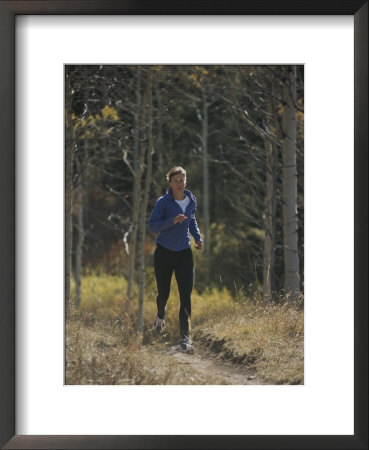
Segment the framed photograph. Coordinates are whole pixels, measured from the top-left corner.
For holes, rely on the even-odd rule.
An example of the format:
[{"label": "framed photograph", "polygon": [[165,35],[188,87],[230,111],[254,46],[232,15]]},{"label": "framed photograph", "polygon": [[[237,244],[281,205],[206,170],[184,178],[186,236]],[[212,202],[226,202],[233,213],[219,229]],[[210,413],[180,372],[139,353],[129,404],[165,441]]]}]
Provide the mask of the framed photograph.
[{"label": "framed photograph", "polygon": [[[274,0],[213,2],[145,0],[27,1],[0,1],[0,95],[2,107],[0,113],[0,240],[1,246],[0,301],[0,443],[3,448],[254,448],[266,449],[305,448],[368,448],[367,280],[368,182],[368,3],[363,0],[324,1],[320,2]],[[88,370],[83,373],[78,355],[71,355],[65,368],[65,322],[68,313],[65,306],[65,191],[67,171],[64,142],[68,142],[68,121],[85,101],[68,109],[68,92],[84,92],[80,87],[93,81],[110,79],[108,89],[114,89],[114,79],[120,76],[127,91],[119,91],[125,103],[130,101],[130,86],[144,76],[144,86],[157,81],[150,71],[171,66],[163,84],[178,78],[178,67],[187,67],[194,90],[201,87],[201,77],[213,70],[218,99],[225,79],[249,76],[248,89],[258,89],[270,73],[281,81],[291,68],[297,68],[304,113],[299,132],[304,145],[303,160],[304,169],[304,250],[304,373],[299,382],[241,383],[195,383],[124,382],[125,375],[107,369],[111,383],[100,380],[94,371],[96,360],[87,361]],[[107,107],[102,114],[108,118],[99,132],[105,140],[117,111]],[[264,97],[252,95],[242,103],[251,111],[266,106]],[[90,326],[91,336],[106,354],[115,343],[93,335],[96,330]],[[220,108],[216,116],[223,124],[240,105],[234,101],[229,110]],[[193,106],[194,96],[175,107],[182,111]],[[122,119],[121,135],[135,142],[128,129]],[[178,84],[170,86],[179,96],[190,95]],[[260,123],[249,117],[246,125],[260,131]],[[73,333],[74,342],[84,339],[78,326]],[[148,104],[149,89],[142,89],[144,106]],[[78,224],[78,200],[74,205],[75,228]],[[97,129],[98,110],[92,120],[90,129]],[[93,321],[94,316],[89,310],[82,320]],[[108,145],[121,149],[120,139]],[[78,167],[72,181],[78,186]],[[254,67],[261,67],[255,80]],[[174,123],[175,108],[169,112]],[[98,150],[83,146],[84,152]],[[233,152],[240,145],[234,139]],[[158,91],[154,101],[161,103]],[[198,118],[206,113],[197,109]]]}]

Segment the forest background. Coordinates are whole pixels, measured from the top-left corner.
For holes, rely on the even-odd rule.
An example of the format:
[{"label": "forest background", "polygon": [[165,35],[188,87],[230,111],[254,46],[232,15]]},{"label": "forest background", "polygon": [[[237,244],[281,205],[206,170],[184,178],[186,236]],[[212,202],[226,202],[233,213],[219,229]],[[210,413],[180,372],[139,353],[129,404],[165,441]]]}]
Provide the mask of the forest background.
[{"label": "forest background", "polygon": [[[304,66],[207,65],[203,66],[179,65],[134,66],[112,65],[66,65],[65,70],[66,143],[65,160],[65,279],[66,307],[89,315],[116,316],[118,321],[133,310],[132,327],[143,336],[152,323],[147,323],[147,310],[154,313],[147,300],[156,298],[152,258],[156,238],[147,230],[147,220],[156,200],[167,191],[165,175],[172,166],[181,165],[187,170],[187,187],[197,196],[198,206],[196,217],[205,243],[202,252],[195,251],[196,276],[195,283],[196,295],[208,299],[225,297],[231,301],[247,300],[254,304],[258,299],[265,305],[302,301],[304,281],[304,152]],[[97,294],[107,277],[123,281],[109,298]]]}]

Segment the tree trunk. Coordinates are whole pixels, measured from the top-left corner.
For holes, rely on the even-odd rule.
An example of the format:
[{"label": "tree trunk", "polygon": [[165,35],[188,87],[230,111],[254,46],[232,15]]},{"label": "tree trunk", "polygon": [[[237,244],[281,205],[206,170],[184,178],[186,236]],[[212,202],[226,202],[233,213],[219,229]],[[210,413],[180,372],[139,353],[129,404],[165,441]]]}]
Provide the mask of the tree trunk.
[{"label": "tree trunk", "polygon": [[79,309],[81,304],[81,285],[82,259],[84,239],[85,234],[84,230],[83,219],[83,202],[82,198],[83,192],[83,178],[82,176],[79,158],[77,156],[76,161],[76,166],[78,175],[77,196],[77,237],[75,259],[75,276],[76,292],[76,296],[75,300],[76,308]]},{"label": "tree trunk", "polygon": [[206,262],[206,270],[207,282],[209,278],[210,258],[210,217],[209,208],[210,210],[209,201],[209,166],[208,143],[208,110],[207,93],[206,88],[204,85],[202,89],[203,114],[202,115],[202,139],[203,161],[203,195],[202,204],[204,223],[204,237],[205,249],[204,247]]},{"label": "tree trunk", "polygon": [[[76,160],[77,184],[77,235],[75,253],[75,281],[76,291],[75,304],[77,309],[79,309],[81,305],[81,284],[82,262],[83,247],[85,235],[83,221],[83,201],[82,197],[84,188],[83,183],[83,173],[84,167],[82,167],[81,160],[82,156],[81,151],[83,145],[84,155],[88,155],[88,141],[86,140],[82,143],[80,142],[77,148],[79,153],[76,156]],[[83,77],[83,83],[87,86],[88,74],[87,66],[84,66]],[[87,104],[87,94],[84,90],[84,100],[86,106]]]},{"label": "tree trunk", "polygon": [[127,300],[126,305],[126,311],[129,306],[132,296],[132,292],[135,274],[136,257],[137,237],[138,223],[140,203],[141,195],[142,159],[139,155],[142,155],[143,150],[140,144],[143,117],[141,109],[141,68],[138,66],[137,83],[137,106],[135,118],[135,128],[136,132],[135,137],[135,143],[133,159],[133,181],[132,204],[132,221],[129,242],[129,270],[126,296]]},{"label": "tree trunk", "polygon": [[[158,114],[158,141],[157,139],[158,147],[155,151],[158,156],[158,169],[161,174],[164,169],[164,157],[163,157],[165,150],[164,150],[163,127],[163,106],[158,79],[156,79],[155,86],[155,92],[157,101],[158,109],[157,108]],[[154,79],[156,78],[158,77],[154,77]]]},{"label": "tree trunk", "polygon": [[73,178],[73,159],[75,140],[72,117],[72,89],[70,81],[70,76],[65,72],[66,82],[66,88],[65,97],[66,101],[65,112],[66,139],[65,146],[65,302],[67,307],[71,300],[71,283],[72,261],[72,238],[73,234],[72,213],[72,200]]},{"label": "tree trunk", "polygon": [[[274,273],[274,263],[275,259],[274,255],[275,245],[275,225],[276,203],[275,186],[276,182],[275,167],[275,159],[274,154],[276,150],[271,140],[269,139],[265,139],[266,159],[266,190],[265,209],[264,228],[265,234],[264,249],[263,280],[263,299],[269,302],[272,298],[272,277]],[[271,130],[273,121],[271,93],[266,99],[267,107],[267,127]]]},{"label": "tree trunk", "polygon": [[297,191],[296,147],[296,80],[295,67],[291,67],[288,72],[288,79],[284,84],[283,90],[284,96],[285,106],[283,118],[283,126],[284,134],[282,155],[283,161],[283,228],[284,250],[285,281],[284,285],[286,294],[294,300],[299,290],[299,266],[298,243]]},{"label": "tree trunk", "polygon": [[146,169],[145,184],[143,196],[143,200],[141,204],[140,219],[139,261],[139,297],[138,320],[138,331],[142,336],[144,332],[144,302],[145,280],[145,247],[146,233],[147,211],[148,202],[152,178],[152,155],[153,151],[152,132],[152,107],[151,76],[151,71],[148,67],[147,82],[147,91],[145,109],[146,107],[148,112],[147,117],[147,137],[148,141],[146,159]]}]

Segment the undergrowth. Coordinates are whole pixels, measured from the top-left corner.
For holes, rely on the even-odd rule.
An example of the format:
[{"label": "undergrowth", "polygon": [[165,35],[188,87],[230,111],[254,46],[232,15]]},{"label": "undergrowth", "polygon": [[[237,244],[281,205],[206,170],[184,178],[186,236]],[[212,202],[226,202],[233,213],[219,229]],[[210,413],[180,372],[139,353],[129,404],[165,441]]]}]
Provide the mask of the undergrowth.
[{"label": "undergrowth", "polygon": [[246,365],[264,379],[266,384],[303,384],[304,380],[304,314],[301,305],[288,302],[269,304],[258,302],[254,304],[246,303],[235,303],[227,308],[217,311],[212,311],[196,329],[195,338],[204,345],[208,347],[221,358],[239,364]]},{"label": "undergrowth", "polygon": [[[176,343],[178,336],[178,317],[179,301],[177,289],[174,282],[167,309],[165,336],[158,338],[153,336],[151,327],[156,314],[156,293],[151,282],[146,288],[144,314],[145,330],[143,336],[136,334],[136,323],[138,307],[137,295],[135,291],[131,300],[125,299],[126,279],[105,275],[88,275],[82,281],[82,302],[78,311],[70,304],[66,312],[66,371],[66,384],[225,384],[224,380],[217,378],[210,373],[205,375],[192,370],[190,376],[188,367],[169,357],[162,350]],[[196,345],[206,348],[214,358],[248,368],[260,378],[263,384],[304,384],[304,317],[302,296],[298,302],[290,302],[281,297],[275,302],[264,303],[258,294],[244,296],[240,292],[233,298],[226,289],[220,290],[215,289],[205,291],[200,295],[194,290],[192,297],[192,335]]]}]

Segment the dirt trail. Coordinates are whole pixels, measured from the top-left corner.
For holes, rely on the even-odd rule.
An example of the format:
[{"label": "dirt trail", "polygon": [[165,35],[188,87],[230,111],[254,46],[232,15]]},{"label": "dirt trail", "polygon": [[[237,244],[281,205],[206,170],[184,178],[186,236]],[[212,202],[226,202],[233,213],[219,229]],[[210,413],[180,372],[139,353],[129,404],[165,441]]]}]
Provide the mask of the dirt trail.
[{"label": "dirt trail", "polygon": [[266,384],[258,377],[257,377],[251,368],[244,365],[236,364],[222,360],[215,354],[207,349],[197,345],[194,354],[189,354],[181,351],[179,345],[175,345],[159,351],[173,359],[179,364],[184,364],[189,366],[189,373],[197,373],[205,379],[214,379],[218,381],[211,383],[214,384],[247,385],[255,385]]}]

